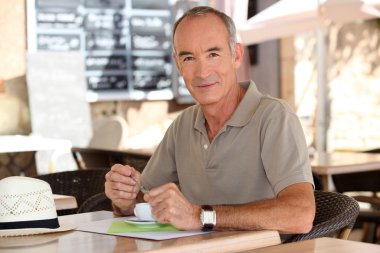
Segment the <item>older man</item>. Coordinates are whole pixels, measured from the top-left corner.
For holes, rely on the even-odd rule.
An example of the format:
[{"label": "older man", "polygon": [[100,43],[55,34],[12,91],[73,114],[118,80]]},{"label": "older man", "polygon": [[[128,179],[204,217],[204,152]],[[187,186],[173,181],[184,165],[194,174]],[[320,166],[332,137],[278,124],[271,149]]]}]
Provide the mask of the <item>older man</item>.
[{"label": "older man", "polygon": [[[311,228],[315,213],[312,176],[305,139],[298,118],[283,101],[261,94],[253,82],[238,83],[237,70],[241,63],[243,54],[243,46],[236,42],[236,31],[232,20],[223,13],[209,7],[195,7],[187,12],[175,23],[173,31],[173,55],[179,72],[184,79],[188,89],[198,104],[188,108],[173,122],[162,141],[141,175],[131,167],[126,165],[114,165],[106,177],[106,194],[113,202],[116,214],[130,215],[136,202],[147,201],[151,205],[153,214],[159,223],[170,223],[179,229],[190,230],[198,229],[235,230],[273,229],[284,233],[307,233]],[[148,194],[141,194],[140,185],[151,190]]]}]

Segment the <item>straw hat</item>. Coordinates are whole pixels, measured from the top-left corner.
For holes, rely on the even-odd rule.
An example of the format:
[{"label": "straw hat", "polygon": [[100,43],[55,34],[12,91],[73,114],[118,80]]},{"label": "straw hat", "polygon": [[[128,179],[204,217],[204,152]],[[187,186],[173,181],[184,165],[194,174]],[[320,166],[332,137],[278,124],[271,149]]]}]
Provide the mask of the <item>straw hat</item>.
[{"label": "straw hat", "polygon": [[66,231],[75,229],[75,225],[64,223],[59,224],[54,201],[52,192],[49,184],[41,180],[27,177],[13,176],[0,180],[0,237],[9,236],[15,236],[28,235]]}]

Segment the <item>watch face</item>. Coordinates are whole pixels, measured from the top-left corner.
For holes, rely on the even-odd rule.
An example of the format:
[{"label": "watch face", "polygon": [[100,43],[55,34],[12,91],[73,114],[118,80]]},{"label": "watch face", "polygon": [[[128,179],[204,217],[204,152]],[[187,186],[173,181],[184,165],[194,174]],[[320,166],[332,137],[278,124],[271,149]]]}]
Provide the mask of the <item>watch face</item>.
[{"label": "watch face", "polygon": [[210,224],[211,225],[215,225],[216,223],[216,216],[215,211],[211,210],[211,211],[206,210],[202,210],[201,215],[201,221],[202,225]]}]

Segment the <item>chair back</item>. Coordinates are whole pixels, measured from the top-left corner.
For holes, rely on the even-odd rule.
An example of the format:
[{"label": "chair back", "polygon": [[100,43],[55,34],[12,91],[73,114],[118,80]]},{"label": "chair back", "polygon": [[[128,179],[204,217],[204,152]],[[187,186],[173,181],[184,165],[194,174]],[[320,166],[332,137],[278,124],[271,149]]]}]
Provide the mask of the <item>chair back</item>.
[{"label": "chair back", "polygon": [[122,151],[88,148],[79,148],[73,147],[72,152],[73,156],[77,164],[79,169],[86,169],[93,168],[91,169],[110,167],[115,164],[118,163],[132,166],[137,170],[141,172],[145,167],[150,158],[150,155],[130,152]]},{"label": "chair back", "polygon": [[79,213],[91,212],[98,211],[112,211],[112,203],[110,199],[106,196],[104,192],[103,192],[96,194],[89,198],[79,207],[78,212]]},{"label": "chair back", "polygon": [[[84,170],[68,171],[36,176],[35,178],[41,179],[49,183],[51,187],[54,194],[58,194],[74,196],[76,198],[78,206],[79,207],[90,197],[96,194],[104,191],[105,175],[110,169],[98,169],[96,170]],[[57,211],[58,215],[62,215],[73,214],[77,213],[78,208],[74,209],[66,210],[61,210]]]},{"label": "chair back", "polygon": [[312,228],[310,232],[305,234],[295,234],[284,241],[287,242],[291,242],[305,240],[322,237],[333,236],[343,239],[347,239],[348,235],[354,224],[359,213],[359,204],[352,198],[340,193],[332,192],[314,191],[316,206],[316,213]]}]

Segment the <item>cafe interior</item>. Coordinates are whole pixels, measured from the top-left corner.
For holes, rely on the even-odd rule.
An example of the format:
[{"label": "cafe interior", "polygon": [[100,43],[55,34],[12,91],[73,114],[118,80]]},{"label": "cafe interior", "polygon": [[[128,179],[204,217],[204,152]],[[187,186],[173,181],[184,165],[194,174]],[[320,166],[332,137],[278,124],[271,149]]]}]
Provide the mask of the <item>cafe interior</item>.
[{"label": "cafe interior", "polygon": [[[122,0],[12,0],[0,0],[0,252],[174,252],[380,252],[380,131],[380,0],[374,0]],[[169,127],[181,112],[197,103],[188,91],[182,78],[178,73],[172,57],[172,25],[182,14],[193,7],[202,5],[210,6],[229,15],[235,22],[239,42],[244,46],[243,63],[237,71],[238,81],[253,80],[261,93],[285,100],[299,118],[306,140],[315,187],[316,214],[311,232],[293,236],[288,242],[281,241],[279,232],[270,230],[238,231],[180,231],[172,226],[163,226],[155,222],[150,225],[130,224],[128,218],[114,215],[111,201],[105,194],[105,175],[115,163],[127,164],[142,172]],[[48,182],[48,194],[43,196],[54,203],[52,213],[62,226],[53,233],[30,231],[13,236],[2,224],[7,222],[7,213],[19,208],[29,210],[30,206],[22,207],[22,198],[8,202],[18,192],[29,197],[40,181]],[[74,225],[64,231],[65,223]]]}]

